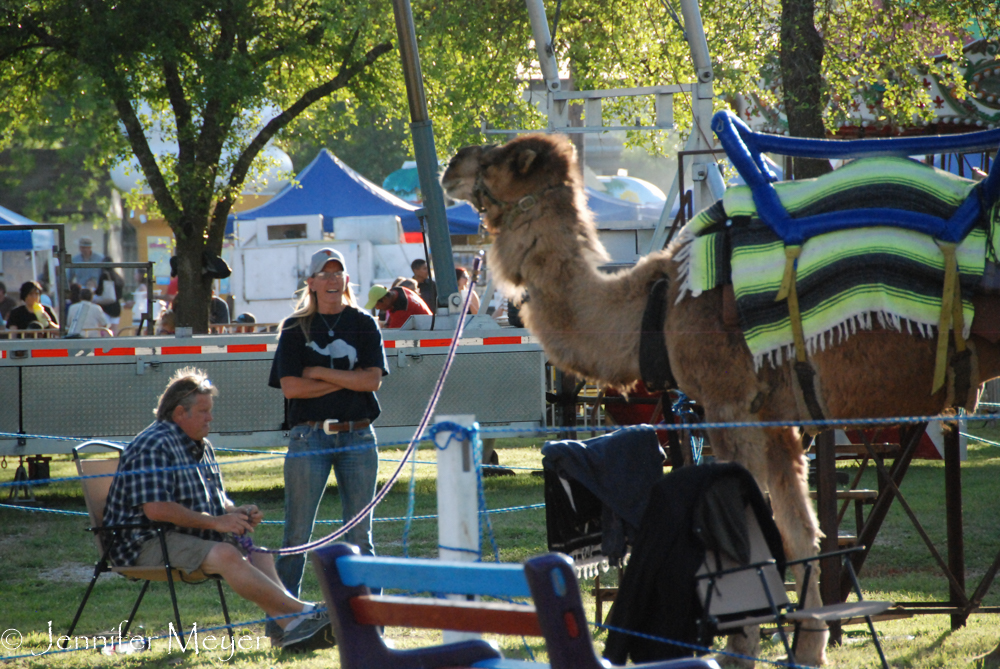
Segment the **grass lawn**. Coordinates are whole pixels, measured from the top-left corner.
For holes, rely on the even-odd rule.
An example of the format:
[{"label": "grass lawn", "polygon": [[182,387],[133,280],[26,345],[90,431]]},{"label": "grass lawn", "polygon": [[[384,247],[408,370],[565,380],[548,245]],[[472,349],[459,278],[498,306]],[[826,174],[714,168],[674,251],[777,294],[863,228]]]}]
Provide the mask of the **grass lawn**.
[{"label": "grass lawn", "polygon": [[[86,666],[201,667],[227,665],[262,669],[283,666],[336,668],[340,662],[335,649],[301,655],[283,654],[269,648],[258,608],[227,592],[232,617],[246,637],[241,650],[205,650],[205,634],[198,652],[182,652],[165,640],[155,641],[152,650],[111,659],[91,650],[59,654],[47,652],[49,620],[55,637],[65,632],[91,573],[97,550],[84,530],[87,517],[0,508],[0,554],[4,557],[0,593],[1,658],[30,653],[37,655],[8,662],[11,667]],[[860,577],[868,598],[902,601],[941,601],[948,597],[947,583],[898,504],[894,504]],[[878,623],[891,666],[923,668],[968,665],[971,658],[1000,644],[1000,617],[975,614],[964,627],[951,632],[949,616],[934,615]],[[1000,447],[970,442],[968,460],[962,467],[968,591],[972,591],[1000,549],[1000,505],[995,494],[1000,466]],[[516,476],[485,479],[487,505],[491,510],[522,507],[543,503],[542,478],[530,472],[540,469],[542,439],[500,439],[497,444],[501,463],[516,470]],[[240,453],[220,457],[228,490],[237,503],[257,503],[271,521],[283,518],[282,457]],[[945,553],[943,463],[919,460],[912,465],[901,489],[940,552]],[[502,562],[515,562],[546,551],[544,509],[522,509],[490,515]],[[137,591],[136,584],[108,574],[100,579],[76,634],[82,637],[112,630],[124,619]],[[403,555],[410,472],[409,467],[376,512],[375,532],[376,551],[384,555]],[[186,630],[195,622],[201,631],[223,623],[214,586],[178,586],[178,597]],[[153,584],[137,615],[132,632],[150,636],[165,633],[172,617],[165,584]],[[843,644],[828,651],[832,666],[877,667],[877,658],[863,627],[847,628]],[[57,482],[34,489],[42,508],[85,513],[79,482]],[[414,520],[405,541],[410,557],[435,557],[437,542],[436,520]],[[414,512],[417,516],[436,514],[435,466],[421,463],[416,469]],[[542,639],[497,638],[508,657],[545,659]],[[402,648],[438,642],[441,633],[390,628],[386,635]],[[340,520],[339,498],[332,480],[319,515],[324,520]],[[280,546],[281,524],[264,524],[253,537],[257,545]],[[386,481],[398,465],[401,449],[388,448],[381,450],[380,484]],[[52,460],[52,478],[75,476],[74,466],[66,455]],[[308,565],[302,595],[308,599],[321,599],[320,589]],[[766,641],[762,650],[767,659],[779,659],[782,646]],[[973,432],[1000,442],[1000,428],[982,427]],[[418,461],[433,464],[435,451],[429,446],[419,451]],[[585,601],[593,612],[592,581],[582,581]],[[993,587],[983,604],[1000,607],[1000,596]],[[874,471],[868,471],[859,487],[875,488]],[[315,536],[326,535],[338,525],[319,524]],[[853,475],[857,463],[842,461],[839,468]],[[599,649],[606,633],[592,628]],[[484,538],[484,553],[491,554],[488,538]],[[844,522],[853,528],[852,510]]]}]

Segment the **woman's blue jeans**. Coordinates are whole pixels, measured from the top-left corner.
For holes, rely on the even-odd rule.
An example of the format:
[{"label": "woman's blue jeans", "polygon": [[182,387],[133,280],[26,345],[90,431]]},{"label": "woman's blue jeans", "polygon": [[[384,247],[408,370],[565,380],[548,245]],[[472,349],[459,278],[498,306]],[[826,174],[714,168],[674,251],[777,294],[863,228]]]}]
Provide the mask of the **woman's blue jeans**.
[{"label": "woman's blue jeans", "polygon": [[[289,446],[284,466],[285,494],[285,518],[283,547],[298,546],[309,543],[320,504],[328,482],[331,466],[334,472],[342,504],[343,519],[347,521],[355,517],[373,498],[376,490],[378,467],[378,455],[374,431],[370,426],[353,432],[325,433],[321,425],[313,429],[304,424],[291,429]],[[305,554],[280,556],[276,563],[277,572],[283,583],[293,596],[299,597],[305,560]],[[372,532],[372,512],[347,533],[343,540],[358,545],[363,554],[373,555]],[[297,454],[311,452],[311,455],[292,457]],[[324,528],[322,535],[330,533]]]}]

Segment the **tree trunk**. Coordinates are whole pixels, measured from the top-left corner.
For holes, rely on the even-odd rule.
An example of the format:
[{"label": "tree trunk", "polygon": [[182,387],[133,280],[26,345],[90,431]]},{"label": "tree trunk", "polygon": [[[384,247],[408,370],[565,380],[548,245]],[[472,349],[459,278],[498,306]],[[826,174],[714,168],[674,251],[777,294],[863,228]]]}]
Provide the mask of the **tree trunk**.
[{"label": "tree trunk", "polygon": [[200,235],[182,235],[175,231],[176,243],[176,253],[178,260],[178,294],[175,299],[176,325],[183,327],[191,327],[194,334],[204,334],[208,332],[209,310],[211,295],[211,280],[202,273],[202,256],[206,246],[204,238]]},{"label": "tree trunk", "polygon": [[[782,0],[780,47],[780,61],[785,110],[791,137],[825,138],[825,129],[822,117],[823,108],[821,67],[824,54],[824,43],[814,24],[815,0]],[[832,171],[828,160],[794,158],[793,175],[797,178],[812,178]]]}]

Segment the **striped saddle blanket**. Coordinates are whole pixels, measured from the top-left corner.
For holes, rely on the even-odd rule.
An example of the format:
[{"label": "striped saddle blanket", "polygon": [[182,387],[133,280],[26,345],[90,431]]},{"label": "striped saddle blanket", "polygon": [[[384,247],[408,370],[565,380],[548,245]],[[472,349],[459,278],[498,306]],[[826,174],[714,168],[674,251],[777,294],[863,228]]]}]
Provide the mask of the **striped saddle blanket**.
[{"label": "striped saddle blanket", "polygon": [[[797,261],[796,284],[806,347],[810,354],[842,341],[857,329],[871,329],[876,322],[882,327],[929,337],[935,336],[940,315],[944,274],[944,255],[933,239],[921,233],[888,227],[871,227],[828,233],[807,240]],[[758,368],[766,361],[776,367],[795,355],[787,301],[776,301],[786,262],[784,243],[758,218],[749,187],[728,188],[723,199],[700,213],[681,230],[676,258],[680,263],[681,299],[730,282],[733,286],[740,325]],[[864,207],[888,207],[950,217],[972,189],[974,182],[905,158],[880,158],[858,159],[819,179],[775,183],[780,200],[792,218]],[[983,274],[986,258],[997,259],[995,227],[1000,224],[1000,204],[989,210],[956,250],[965,319],[963,336],[968,337],[974,313],[971,298]]]}]

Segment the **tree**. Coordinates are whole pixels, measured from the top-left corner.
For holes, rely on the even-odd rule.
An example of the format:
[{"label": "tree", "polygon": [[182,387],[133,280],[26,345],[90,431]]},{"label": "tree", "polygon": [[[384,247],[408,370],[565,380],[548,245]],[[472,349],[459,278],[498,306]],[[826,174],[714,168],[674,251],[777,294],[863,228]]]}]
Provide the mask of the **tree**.
[{"label": "tree", "polygon": [[[181,321],[205,332],[210,282],[201,276],[201,252],[220,253],[226,219],[248,176],[265,167],[255,160],[269,139],[293,147],[313,147],[326,136],[368,145],[366,125],[398,131],[409,119],[398,58],[388,55],[395,33],[390,0],[123,0],[115,4],[91,0],[0,0],[0,149],[25,137],[27,128],[51,138],[52,99],[68,105],[66,138],[81,142],[72,128],[86,127],[91,156],[137,157],[156,207],[174,229],[180,261]],[[934,113],[921,80],[933,75],[964,95],[957,40],[972,19],[996,32],[998,7],[978,0],[883,0],[879,3],[831,0],[816,8],[813,0],[785,0],[793,30],[782,29],[782,6],[773,2],[702,0],[702,13],[714,66],[719,105],[752,92],[785,107],[793,134],[822,134],[818,116],[827,132],[851,118],[853,106],[876,102],[884,124],[899,127]],[[440,158],[464,144],[481,142],[480,123],[502,128],[544,128],[544,114],[523,95],[528,79],[539,75],[527,12],[522,0],[483,0],[477,3],[412,0],[428,103]],[[631,87],[694,81],[688,46],[668,0],[569,0],[559,5],[559,20],[548,2],[556,56],[579,88]],[[385,170],[380,160],[412,151],[409,136],[395,135],[380,152],[358,151],[357,169]],[[649,100],[607,104],[607,112],[625,119],[649,119],[653,109]],[[663,154],[669,146],[662,136],[633,132],[632,142]],[[690,128],[690,108],[681,94],[673,106],[680,131]],[[175,155],[158,155],[152,147],[158,137],[177,141]],[[762,80],[784,81],[775,94],[760,90]],[[786,68],[808,60],[800,78]]]},{"label": "tree", "polygon": [[[93,0],[74,2],[67,0],[0,1],[0,87],[6,124],[32,118],[37,125],[45,104],[43,90],[57,90],[79,110],[88,105],[103,146],[116,147],[122,134],[139,164],[156,206],[175,234],[178,253],[179,295],[178,323],[206,333],[211,280],[202,274],[203,253],[220,254],[227,218],[248,176],[265,167],[256,160],[265,145],[316,102],[386,76],[380,57],[391,51],[392,17],[387,7],[359,0],[174,0],[168,3],[134,0],[114,4]],[[156,154],[153,148],[156,139],[177,142],[176,154]]]}]

